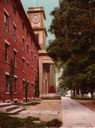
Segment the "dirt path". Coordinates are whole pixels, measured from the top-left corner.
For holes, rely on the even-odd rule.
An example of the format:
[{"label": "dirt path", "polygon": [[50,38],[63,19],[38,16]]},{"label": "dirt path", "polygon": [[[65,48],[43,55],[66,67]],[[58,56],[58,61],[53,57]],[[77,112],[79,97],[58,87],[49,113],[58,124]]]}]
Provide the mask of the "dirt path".
[{"label": "dirt path", "polygon": [[23,118],[28,116],[39,117],[40,119],[45,121],[53,119],[57,119],[61,120],[62,117],[61,112],[61,100],[42,100],[41,103],[34,106],[26,106],[25,109],[27,109],[19,113],[20,114],[16,116]]}]

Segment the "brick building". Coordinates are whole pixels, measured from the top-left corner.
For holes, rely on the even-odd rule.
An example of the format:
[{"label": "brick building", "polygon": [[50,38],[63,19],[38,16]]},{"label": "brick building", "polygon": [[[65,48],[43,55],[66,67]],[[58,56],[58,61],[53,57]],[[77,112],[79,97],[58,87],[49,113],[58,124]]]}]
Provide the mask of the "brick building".
[{"label": "brick building", "polygon": [[[40,47],[37,41],[34,33],[31,26],[26,14],[20,1],[21,0],[1,0],[0,3],[0,101],[3,101],[10,100],[12,94],[12,100],[16,100],[17,99],[21,100],[25,98],[24,87],[25,89],[25,83],[26,79],[29,85],[28,88],[28,97],[31,98],[32,98],[35,86],[35,81],[37,76],[38,62],[38,50]],[[9,85],[11,85],[10,82],[12,82],[12,86]],[[11,94],[10,96],[10,92],[11,90]]]}]

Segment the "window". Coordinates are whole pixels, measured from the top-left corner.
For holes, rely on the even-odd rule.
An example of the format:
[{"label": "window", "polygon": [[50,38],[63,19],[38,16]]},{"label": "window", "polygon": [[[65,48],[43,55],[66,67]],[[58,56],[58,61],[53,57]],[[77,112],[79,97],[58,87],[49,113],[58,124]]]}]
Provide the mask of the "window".
[{"label": "window", "polygon": [[29,62],[27,62],[27,71],[29,68]]},{"label": "window", "polygon": [[29,55],[29,47],[27,43],[27,52]]},{"label": "window", "polygon": [[32,50],[31,49],[31,58],[33,54]]},{"label": "window", "polygon": [[22,28],[24,34],[24,31],[25,27],[23,21],[22,24]]},{"label": "window", "polygon": [[8,3],[8,0],[4,0],[5,3]]},{"label": "window", "polygon": [[17,52],[15,50],[14,52],[14,65],[16,68],[16,56]]},{"label": "window", "polygon": [[22,38],[22,46],[23,52],[25,49],[25,40],[26,39]]},{"label": "window", "polygon": [[7,61],[8,63],[9,59],[9,46],[6,42],[5,45],[5,61]]},{"label": "window", "polygon": [[14,92],[17,92],[17,78],[14,78]]},{"label": "window", "polygon": [[7,13],[5,11],[4,14],[4,28],[5,32],[9,32],[9,17]]},{"label": "window", "polygon": [[25,69],[25,59],[24,58],[22,59],[23,63],[23,72]]},{"label": "window", "polygon": [[15,17],[16,15],[16,6],[14,2],[13,4],[13,13]]},{"label": "window", "polygon": [[[29,95],[29,81],[24,79],[23,80],[23,90],[24,94],[25,94],[26,90]],[[27,86],[26,84],[27,81]]]},{"label": "window", "polygon": [[16,43],[17,35],[16,26],[14,24],[13,27],[13,38]]},{"label": "window", "polygon": [[6,83],[6,87],[4,88],[6,88],[6,92],[9,92],[9,75],[6,75],[5,78]]},{"label": "window", "polygon": [[25,92],[25,80],[23,80],[23,92]]}]

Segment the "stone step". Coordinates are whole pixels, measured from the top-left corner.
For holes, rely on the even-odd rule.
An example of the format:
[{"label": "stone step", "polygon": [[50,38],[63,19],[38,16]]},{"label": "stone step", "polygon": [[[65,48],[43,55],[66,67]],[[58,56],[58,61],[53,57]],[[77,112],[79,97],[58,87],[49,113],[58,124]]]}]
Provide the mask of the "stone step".
[{"label": "stone step", "polygon": [[18,113],[24,110],[23,108],[18,108],[16,109],[15,109],[11,111],[7,112],[12,115],[13,115]]},{"label": "stone step", "polygon": [[0,108],[8,106],[13,105],[13,103],[0,103]]},{"label": "stone step", "polygon": [[0,108],[0,111],[3,112],[8,112],[18,108],[18,106],[16,105],[10,105],[12,106],[8,106]]}]

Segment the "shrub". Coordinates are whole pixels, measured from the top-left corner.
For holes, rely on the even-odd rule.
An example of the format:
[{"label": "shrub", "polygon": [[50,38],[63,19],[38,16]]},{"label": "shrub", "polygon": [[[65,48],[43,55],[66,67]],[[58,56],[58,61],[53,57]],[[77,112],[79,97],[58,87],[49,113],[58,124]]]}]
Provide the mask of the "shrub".
[{"label": "shrub", "polygon": [[57,128],[61,126],[62,122],[57,119],[54,119],[50,121],[45,122],[40,120],[41,119],[29,116],[23,119],[15,117],[12,117],[7,114],[1,113],[0,114],[0,128],[49,128],[47,127]]},{"label": "shrub", "polygon": [[57,119],[53,119],[53,120],[46,122],[46,126],[52,126],[56,128],[56,127],[60,127],[62,124],[62,122]]}]

